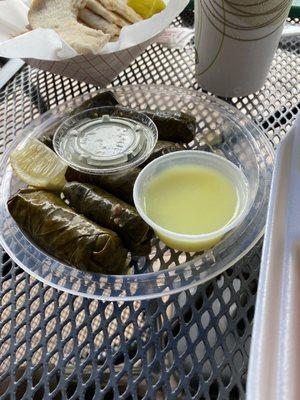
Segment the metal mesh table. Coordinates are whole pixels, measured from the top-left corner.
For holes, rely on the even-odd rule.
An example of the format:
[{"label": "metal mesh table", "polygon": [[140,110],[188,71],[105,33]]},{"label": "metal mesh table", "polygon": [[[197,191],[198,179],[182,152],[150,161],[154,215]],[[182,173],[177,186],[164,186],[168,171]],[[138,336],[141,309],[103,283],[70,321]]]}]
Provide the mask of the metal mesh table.
[{"label": "metal mesh table", "polygon": [[[232,400],[244,398],[251,332],[259,271],[261,248],[261,242],[236,265],[217,278],[193,290],[156,300],[146,301],[106,303],[72,296],[44,285],[27,274],[14,264],[5,252],[1,251],[0,289],[0,399],[6,399],[154,399],[206,399]],[[231,103],[254,119],[275,147],[288,130],[300,109],[299,81],[300,61],[300,36],[282,40],[275,56],[267,81],[261,91],[247,97],[230,99]],[[58,76],[24,67],[0,94],[0,153],[8,146],[15,136],[22,133],[22,128],[38,115],[71,97],[95,89],[91,86]],[[113,85],[140,83],[172,84],[200,90],[194,78],[194,53],[192,44],[182,50],[170,49],[154,44],[138,58],[114,81]],[[183,14],[177,25],[190,23],[190,14]]]}]

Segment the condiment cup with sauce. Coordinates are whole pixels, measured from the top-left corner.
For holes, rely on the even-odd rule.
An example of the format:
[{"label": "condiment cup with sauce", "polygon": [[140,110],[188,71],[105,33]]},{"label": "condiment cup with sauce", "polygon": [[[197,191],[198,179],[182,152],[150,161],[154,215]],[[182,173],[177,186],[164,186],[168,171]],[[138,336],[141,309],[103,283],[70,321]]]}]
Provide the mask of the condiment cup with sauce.
[{"label": "condiment cup with sauce", "polygon": [[249,212],[251,205],[247,180],[241,169],[227,159],[212,153],[193,150],[184,150],[165,155],[153,161],[142,170],[137,179],[134,186],[134,203],[140,215],[154,230],[159,238],[170,247],[178,250],[191,252],[209,249],[220,241],[224,235],[239,225]]}]

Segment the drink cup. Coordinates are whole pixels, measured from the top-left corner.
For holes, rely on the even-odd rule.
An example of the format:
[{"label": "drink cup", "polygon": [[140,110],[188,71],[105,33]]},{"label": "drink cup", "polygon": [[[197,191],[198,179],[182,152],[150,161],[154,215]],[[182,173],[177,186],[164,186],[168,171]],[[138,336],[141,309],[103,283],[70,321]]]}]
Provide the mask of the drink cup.
[{"label": "drink cup", "polygon": [[264,83],[273,57],[279,42],[283,27],[291,5],[291,0],[195,0],[195,39],[196,61],[196,77],[200,86],[204,89],[217,95],[223,97],[245,96],[260,89]]}]

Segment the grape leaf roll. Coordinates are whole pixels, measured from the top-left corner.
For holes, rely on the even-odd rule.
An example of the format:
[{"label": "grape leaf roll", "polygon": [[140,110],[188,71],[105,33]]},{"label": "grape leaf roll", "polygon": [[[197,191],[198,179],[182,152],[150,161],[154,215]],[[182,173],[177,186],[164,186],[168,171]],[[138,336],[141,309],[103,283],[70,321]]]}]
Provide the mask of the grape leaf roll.
[{"label": "grape leaf roll", "polygon": [[150,228],[146,222],[142,219],[135,208],[100,188],[92,185],[76,182],[71,182],[64,185],[63,192],[71,207],[77,212],[83,215],[94,222],[104,227],[112,230],[118,234],[122,240],[124,244],[129,250],[140,249],[140,245],[147,239]]},{"label": "grape leaf roll", "polygon": [[[140,112],[148,116],[155,124],[157,128],[158,132],[158,139],[161,141],[168,141],[180,143],[188,143],[195,139],[196,133],[196,119],[193,115],[183,112],[179,111],[163,110],[158,110],[154,111],[146,109],[147,110],[137,110]],[[122,117],[122,110],[117,108],[116,106],[114,114]]]},{"label": "grape leaf roll", "polygon": [[106,191],[110,193],[129,204],[132,205],[134,204],[133,199],[133,189],[135,181],[137,177],[141,170],[137,167],[121,172],[116,173],[109,175],[94,175],[80,172],[68,166],[66,173],[66,179],[68,182],[77,181],[77,182],[93,184],[102,188]]},{"label": "grape leaf roll", "polygon": [[145,113],[154,122],[157,128],[158,132],[158,139],[164,141],[168,141],[184,143],[188,143],[195,139],[196,133],[196,118],[189,114],[183,112],[169,111],[154,111],[146,110],[141,112]]},{"label": "grape leaf roll", "polygon": [[116,274],[125,273],[125,264],[127,252],[124,248],[120,239],[117,234],[107,229],[101,227],[78,214],[52,193],[44,190],[30,189],[21,189],[8,202],[8,208],[10,213],[19,226],[30,238],[36,245],[47,252],[52,256],[64,262],[81,270],[109,274]]},{"label": "grape leaf roll", "polygon": [[185,149],[183,145],[179,143],[176,143],[168,141],[164,141],[158,140],[152,152],[145,162],[140,166],[143,167],[150,163],[152,161],[159,157],[172,152],[183,150]]},{"label": "grape leaf roll", "polygon": [[96,95],[89,99],[83,102],[80,106],[76,107],[71,111],[70,115],[74,115],[80,112],[84,111],[88,109],[107,106],[115,106],[119,104],[114,95],[111,91],[107,91],[105,92],[96,94]]},{"label": "grape leaf roll", "polygon": [[[139,167],[135,167],[124,172],[115,173],[110,175],[94,175],[81,172],[68,167],[66,174],[66,179],[69,183],[73,181],[95,185],[114,195],[120,199],[133,206],[133,188],[136,179],[141,170]],[[183,150],[184,148],[182,144],[175,143],[167,141],[158,141],[152,153],[147,160],[143,163],[142,167],[160,156],[174,151]]]}]

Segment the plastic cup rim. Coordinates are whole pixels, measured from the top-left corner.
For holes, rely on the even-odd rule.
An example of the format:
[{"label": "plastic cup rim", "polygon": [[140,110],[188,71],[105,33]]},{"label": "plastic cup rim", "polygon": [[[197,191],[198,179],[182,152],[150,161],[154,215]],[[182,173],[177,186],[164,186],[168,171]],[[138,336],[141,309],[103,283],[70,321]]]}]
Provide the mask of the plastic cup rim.
[{"label": "plastic cup rim", "polygon": [[[216,154],[198,150],[182,150],[166,154],[152,161],[141,171],[136,180],[134,185],[133,194],[134,203],[137,210],[141,217],[157,232],[175,240],[198,242],[199,241],[211,240],[222,236],[239,225],[243,221],[250,209],[252,204],[249,200],[249,191],[247,179],[241,170],[233,163],[227,159]],[[140,204],[141,203],[138,192],[138,188],[143,178],[150,168],[151,169],[156,164],[164,160],[176,157],[179,154],[184,154],[189,157],[189,154],[204,156],[208,158],[214,158],[220,160],[225,164],[235,171],[245,186],[246,190],[246,200],[244,205],[236,216],[233,216],[231,220],[225,225],[219,229],[208,233],[196,234],[184,234],[171,231],[159,225],[150,218],[144,211]]]}]

